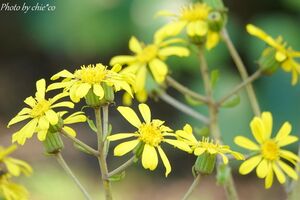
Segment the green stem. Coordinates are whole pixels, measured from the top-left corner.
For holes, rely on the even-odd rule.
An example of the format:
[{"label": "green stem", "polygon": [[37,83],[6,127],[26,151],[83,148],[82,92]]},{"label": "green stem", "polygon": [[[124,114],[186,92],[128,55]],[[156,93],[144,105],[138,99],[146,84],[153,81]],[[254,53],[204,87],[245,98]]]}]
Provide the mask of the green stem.
[{"label": "green stem", "polygon": [[63,130],[62,129],[60,133],[66,137],[70,139],[75,143],[84,149],[90,154],[94,156],[98,157],[99,153],[99,152],[91,147],[80,140],[76,138],[71,136]]},{"label": "green stem", "polygon": [[217,102],[217,105],[220,106],[225,102],[231,97],[235,94],[237,93],[246,86],[251,83],[255,80],[260,77],[261,73],[261,70],[260,69],[258,70],[244,81],[240,84],[236,86],[233,90],[223,97]]},{"label": "green stem", "polygon": [[[231,40],[226,29],[223,29],[221,33],[223,39],[233,59],[240,74],[243,81],[246,81],[248,78],[248,74],[246,70],[246,68],[240,57]],[[246,89],[249,99],[251,106],[253,111],[256,116],[260,116],[261,111],[258,103],[256,95],[253,88],[252,83],[251,85],[250,83],[246,85]]]},{"label": "green stem", "polygon": [[136,156],[131,157],[128,161],[127,161],[120,166],[114,170],[108,173],[108,177],[111,177],[122,172],[127,168],[133,164],[135,159],[136,159]]},{"label": "green stem", "polygon": [[170,76],[167,76],[166,80],[167,84],[175,89],[184,95],[186,95],[190,97],[195,100],[199,101],[200,102],[208,103],[208,101],[207,97],[201,95],[191,90],[178,82]]},{"label": "green stem", "polygon": [[[200,66],[200,70],[203,80],[205,91],[210,103],[208,105],[210,121],[209,128],[211,133],[215,140],[220,142],[222,145],[222,140],[220,130],[218,124],[217,118],[218,112],[218,107],[213,98],[212,91],[211,83],[209,75],[208,66],[202,49],[200,49],[199,56]],[[230,174],[227,181],[224,186],[228,200],[238,200],[238,196],[237,193],[231,173]],[[219,166],[220,162],[218,162]]]},{"label": "green stem", "polygon": [[76,184],[79,188],[83,194],[86,200],[90,200],[92,199],[88,193],[77,178],[76,177],[65,161],[61,153],[57,153],[56,155],[55,153],[55,156],[57,160],[57,161],[65,171],[72,179]]},{"label": "green stem", "polygon": [[170,105],[182,112],[204,123],[204,124],[208,124],[209,122],[208,118],[192,109],[186,105],[180,102],[171,96],[164,92],[160,92],[162,93],[159,93],[159,98],[161,99]]},{"label": "green stem", "polygon": [[181,199],[183,200],[187,200],[195,189],[198,184],[199,184],[201,177],[201,176],[199,173],[195,178],[192,184],[188,190],[185,194],[183,198]]},{"label": "green stem", "polygon": [[111,184],[109,180],[108,179],[108,170],[105,156],[104,145],[103,135],[107,134],[105,133],[103,133],[102,130],[102,124],[100,107],[98,107],[93,110],[95,110],[95,114],[97,131],[98,150],[99,152],[98,160],[102,176],[102,180],[105,193],[105,199],[108,200],[112,200],[112,195]]},{"label": "green stem", "polygon": [[108,129],[109,124],[108,120],[109,110],[109,105],[107,104],[102,107],[103,113],[103,135],[104,145],[103,150],[104,148],[104,153],[105,159],[106,159],[109,147],[109,141],[107,140],[106,139],[109,134]]}]

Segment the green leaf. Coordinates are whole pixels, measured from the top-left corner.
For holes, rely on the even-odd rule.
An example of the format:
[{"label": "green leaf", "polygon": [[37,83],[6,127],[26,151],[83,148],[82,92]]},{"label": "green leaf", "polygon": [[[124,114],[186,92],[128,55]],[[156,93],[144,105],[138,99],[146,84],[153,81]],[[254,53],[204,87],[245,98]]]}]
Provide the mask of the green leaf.
[{"label": "green leaf", "polygon": [[108,181],[116,182],[120,181],[124,179],[126,175],[126,173],[127,172],[123,171],[121,173],[114,175],[108,178],[110,180]]},{"label": "green leaf", "polygon": [[216,177],[217,181],[217,184],[221,185],[225,185],[225,184],[227,181],[230,175],[230,171],[231,171],[229,166],[224,164],[222,164],[218,166],[217,171]]},{"label": "green leaf", "polygon": [[217,82],[219,78],[220,72],[219,74],[219,70],[215,70],[211,71],[210,77],[211,75],[210,79],[211,77],[211,87],[214,88],[215,87]]},{"label": "green leaf", "polygon": [[222,104],[221,106],[224,108],[231,108],[237,106],[240,102],[240,97],[239,95],[235,95],[229,99]]},{"label": "green leaf", "polygon": [[93,131],[97,133],[97,130],[96,125],[95,125],[93,120],[89,119],[87,119],[87,122],[89,126]]},{"label": "green leaf", "polygon": [[87,154],[92,155],[92,154],[85,149],[83,147],[76,143],[73,143],[73,146],[78,150],[82,152]]},{"label": "green leaf", "polygon": [[192,106],[196,106],[203,105],[203,102],[201,102],[197,100],[196,100],[191,97],[187,95],[185,95],[185,99],[188,104]]}]

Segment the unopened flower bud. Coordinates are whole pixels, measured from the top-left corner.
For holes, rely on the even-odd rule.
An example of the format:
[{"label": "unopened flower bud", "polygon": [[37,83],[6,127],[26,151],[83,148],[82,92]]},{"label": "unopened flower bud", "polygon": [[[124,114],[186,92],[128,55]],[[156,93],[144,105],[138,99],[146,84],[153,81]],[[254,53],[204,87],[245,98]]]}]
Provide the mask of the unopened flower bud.
[{"label": "unopened flower bud", "polygon": [[61,151],[64,147],[64,145],[59,133],[60,132],[52,132],[48,131],[46,138],[43,142],[45,149],[48,154],[56,154]]},{"label": "unopened flower bud", "polygon": [[280,64],[275,58],[276,50],[273,48],[266,48],[263,52],[258,62],[261,69],[262,69],[264,74],[270,75],[275,72],[280,65]]},{"label": "unopened flower bud", "polygon": [[198,156],[194,166],[194,169],[197,174],[211,174],[213,171],[215,166],[216,160],[216,154],[211,154],[206,152]]}]

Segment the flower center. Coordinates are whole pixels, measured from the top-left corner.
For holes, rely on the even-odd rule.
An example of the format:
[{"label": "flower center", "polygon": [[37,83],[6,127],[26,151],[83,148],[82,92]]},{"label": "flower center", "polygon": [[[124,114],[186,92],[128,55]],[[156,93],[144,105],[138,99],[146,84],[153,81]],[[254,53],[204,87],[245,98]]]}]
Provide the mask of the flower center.
[{"label": "flower center", "polygon": [[149,45],[145,47],[137,56],[138,60],[141,62],[148,62],[156,57],[158,49],[157,49],[156,45]]},{"label": "flower center", "polygon": [[44,115],[46,111],[48,111],[50,109],[51,103],[48,101],[44,99],[40,101],[32,108],[32,109],[30,114],[33,118]]},{"label": "flower center", "polygon": [[261,152],[264,158],[270,160],[274,160],[278,159],[279,155],[279,148],[277,144],[272,140],[270,140],[266,141],[266,142],[262,144],[261,148]]},{"label": "flower center", "polygon": [[140,137],[139,139],[148,144],[155,147],[159,145],[163,139],[163,136],[159,127],[154,125],[155,124],[149,123],[151,124],[142,124],[139,129]]},{"label": "flower center", "polygon": [[81,69],[76,71],[75,73],[75,77],[85,83],[93,84],[100,83],[105,79],[106,73],[106,69],[103,65],[99,65],[93,66],[94,65],[90,65],[86,67],[85,66],[81,67]]},{"label": "flower center", "polygon": [[189,21],[206,20],[208,16],[211,9],[208,5],[201,3],[195,3],[197,4],[187,6],[182,8],[180,19]]}]

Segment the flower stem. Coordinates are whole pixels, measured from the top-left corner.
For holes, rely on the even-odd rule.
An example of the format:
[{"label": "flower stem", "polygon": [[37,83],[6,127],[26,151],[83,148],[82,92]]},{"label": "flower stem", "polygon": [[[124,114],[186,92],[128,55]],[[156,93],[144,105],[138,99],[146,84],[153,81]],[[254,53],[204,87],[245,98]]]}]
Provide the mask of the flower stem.
[{"label": "flower stem", "polygon": [[227,100],[235,94],[237,93],[246,86],[251,83],[255,80],[260,77],[261,73],[261,70],[260,69],[255,72],[255,73],[250,76],[244,81],[240,84],[236,86],[233,90],[226,95],[217,102],[217,105],[220,106]]},{"label": "flower stem", "polygon": [[[212,135],[217,142],[218,140],[220,144],[222,141],[220,130],[218,124],[217,118],[218,112],[218,107],[216,103],[214,101],[212,93],[211,81],[210,80],[208,66],[202,49],[200,49],[199,55],[200,67],[200,71],[203,79],[205,91],[210,103],[208,105],[210,121],[209,128]],[[228,200],[238,200],[238,196],[235,188],[233,179],[231,173],[230,174],[224,186],[227,197]],[[217,163],[220,164],[220,162]]]},{"label": "flower stem", "polygon": [[207,103],[208,103],[208,101],[207,97],[201,95],[191,90],[180,83],[178,82],[170,76],[167,76],[166,79],[167,84],[175,89],[184,95],[190,96],[191,98],[200,102]]},{"label": "flower stem", "polygon": [[171,96],[164,92],[160,92],[159,94],[159,98],[161,99],[175,108],[184,113],[198,120],[204,122],[202,123],[208,124],[209,122],[208,118],[192,109],[186,105],[180,102]]},{"label": "flower stem", "polygon": [[195,189],[198,184],[199,184],[201,177],[201,176],[199,173],[195,178],[192,184],[188,190],[185,194],[183,198],[181,199],[183,200],[187,200],[192,193]]},{"label": "flower stem", "polygon": [[72,179],[76,184],[79,188],[83,194],[86,200],[90,200],[92,199],[88,193],[77,178],[76,177],[65,161],[61,153],[57,153],[56,155],[55,153],[55,156],[57,160],[57,161],[65,171]]},{"label": "flower stem", "polygon": [[102,180],[105,193],[105,199],[108,200],[112,200],[112,196],[111,185],[110,181],[108,179],[108,171],[105,154],[104,147],[104,141],[103,136],[108,133],[103,133],[102,128],[101,112],[100,107],[96,108],[95,109],[95,113],[97,132],[98,149],[99,153],[98,160],[102,176]]},{"label": "flower stem", "polygon": [[[246,68],[240,57],[231,40],[226,29],[223,29],[221,33],[223,39],[233,59],[240,74],[243,81],[246,81],[248,78],[248,74],[246,70]],[[250,83],[246,85],[246,89],[249,99],[251,106],[253,111],[256,116],[260,116],[261,111],[258,103],[257,98],[252,85],[251,83]]]},{"label": "flower stem", "polygon": [[108,151],[109,145],[109,141],[107,140],[106,139],[109,134],[108,129],[109,124],[108,120],[109,108],[108,110],[109,106],[108,104],[102,107],[103,113],[103,136],[104,144],[103,148],[105,159],[106,159]]},{"label": "flower stem", "polygon": [[108,173],[108,177],[111,177],[117,174],[122,172],[127,168],[133,164],[136,157],[134,156],[132,157],[127,161],[117,168],[112,171]]},{"label": "flower stem", "polygon": [[61,134],[70,139],[75,143],[81,147],[85,150],[90,154],[94,156],[98,157],[99,154],[97,150],[94,149],[80,140],[76,138],[71,136],[63,130],[61,130]]}]

